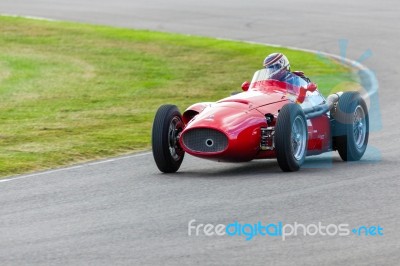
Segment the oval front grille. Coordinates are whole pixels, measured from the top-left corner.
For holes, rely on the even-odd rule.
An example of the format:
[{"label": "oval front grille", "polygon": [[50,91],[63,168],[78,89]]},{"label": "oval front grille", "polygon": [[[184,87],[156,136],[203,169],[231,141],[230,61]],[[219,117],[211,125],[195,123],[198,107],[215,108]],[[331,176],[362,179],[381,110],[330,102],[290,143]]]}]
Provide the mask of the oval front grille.
[{"label": "oval front grille", "polygon": [[225,134],[219,131],[213,129],[201,128],[193,129],[186,131],[183,135],[183,142],[186,147],[191,150],[197,152],[220,152],[226,149],[228,145],[228,139]]}]

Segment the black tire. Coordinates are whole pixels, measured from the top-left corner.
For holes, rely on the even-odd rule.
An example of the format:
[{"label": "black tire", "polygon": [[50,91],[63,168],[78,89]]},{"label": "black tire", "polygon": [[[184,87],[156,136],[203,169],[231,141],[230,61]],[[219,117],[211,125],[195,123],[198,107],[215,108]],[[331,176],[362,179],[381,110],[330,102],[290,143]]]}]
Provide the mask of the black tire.
[{"label": "black tire", "polygon": [[278,164],[284,172],[289,172],[298,171],[304,162],[307,151],[308,138],[307,123],[303,110],[298,104],[292,103],[287,103],[280,111],[276,122],[275,131],[275,146]]},{"label": "black tire", "polygon": [[184,152],[179,144],[178,137],[179,133],[183,130],[184,124],[182,121],[182,117],[178,109],[175,105],[162,105],[158,110],[155,117],[152,132],[152,150],[154,159],[159,170],[165,173],[174,173],[179,169],[184,157]]},{"label": "black tire", "polygon": [[368,110],[365,102],[358,92],[345,92],[340,96],[336,110],[333,111],[332,115],[334,119],[333,130],[333,148],[337,150],[343,161],[359,161],[365,152],[368,143],[369,131],[369,119]]}]

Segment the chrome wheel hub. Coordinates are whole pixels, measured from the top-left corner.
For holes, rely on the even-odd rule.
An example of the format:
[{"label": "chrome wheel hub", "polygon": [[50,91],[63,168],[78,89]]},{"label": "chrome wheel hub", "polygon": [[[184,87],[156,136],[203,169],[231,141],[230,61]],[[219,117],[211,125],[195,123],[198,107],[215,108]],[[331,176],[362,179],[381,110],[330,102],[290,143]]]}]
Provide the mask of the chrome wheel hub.
[{"label": "chrome wheel hub", "polygon": [[303,119],[299,116],[297,116],[294,121],[292,127],[291,141],[292,147],[292,152],[295,159],[299,161],[300,160],[304,157],[306,146],[307,145],[306,140],[307,133],[306,126]]},{"label": "chrome wheel hub", "polygon": [[183,152],[179,145],[179,135],[182,130],[183,126],[182,122],[178,117],[174,117],[171,121],[169,126],[168,137],[169,150],[172,157],[175,161],[177,161],[182,157],[183,153]]},{"label": "chrome wheel hub", "polygon": [[363,109],[359,104],[354,111],[353,128],[353,136],[355,144],[358,149],[361,149],[364,144],[366,135],[366,130],[365,113]]}]

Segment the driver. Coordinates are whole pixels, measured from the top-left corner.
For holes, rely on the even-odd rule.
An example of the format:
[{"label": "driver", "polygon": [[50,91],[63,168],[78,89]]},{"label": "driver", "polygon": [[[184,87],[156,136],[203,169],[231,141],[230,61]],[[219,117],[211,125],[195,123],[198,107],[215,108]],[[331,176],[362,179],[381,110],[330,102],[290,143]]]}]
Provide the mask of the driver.
[{"label": "driver", "polygon": [[288,83],[292,85],[300,87],[306,82],[306,84],[311,83],[310,79],[304,75],[303,71],[298,71],[290,72],[290,66],[289,61],[285,55],[281,53],[272,53],[265,58],[263,62],[263,66],[270,71],[270,78],[276,80]]}]

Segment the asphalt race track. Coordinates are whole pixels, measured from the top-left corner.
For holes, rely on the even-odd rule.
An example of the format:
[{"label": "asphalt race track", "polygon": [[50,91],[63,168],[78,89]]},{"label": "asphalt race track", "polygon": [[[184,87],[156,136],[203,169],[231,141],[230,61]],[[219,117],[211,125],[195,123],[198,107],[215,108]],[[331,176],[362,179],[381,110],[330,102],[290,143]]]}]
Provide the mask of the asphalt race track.
[{"label": "asphalt race track", "polygon": [[[400,92],[396,75],[400,74],[400,2],[392,0],[374,1],[306,0],[302,1],[220,0],[193,1],[189,0],[112,0],[0,0],[0,13],[24,15],[217,37],[286,45],[344,55],[356,61],[359,57],[378,77],[380,109],[375,107],[374,125],[367,154],[360,163],[343,163],[335,152],[331,161],[329,156],[311,157],[301,171],[291,174],[282,173],[275,160],[236,164],[221,164],[197,160],[187,155],[178,174],[160,174],[157,169],[149,152],[10,179],[0,183],[0,265],[48,264],[89,265],[323,265],[400,265],[400,186],[398,164],[400,153],[398,103]],[[243,236],[188,236],[188,222],[196,218],[196,223],[228,224],[237,221],[243,223],[271,223],[336,224],[345,223],[352,227],[380,225],[383,229],[384,236],[302,236],[292,236],[283,241],[280,237],[258,236],[247,242]],[[339,40],[347,40],[347,50],[343,44],[339,46]],[[249,70],[250,77],[254,70]]]}]

